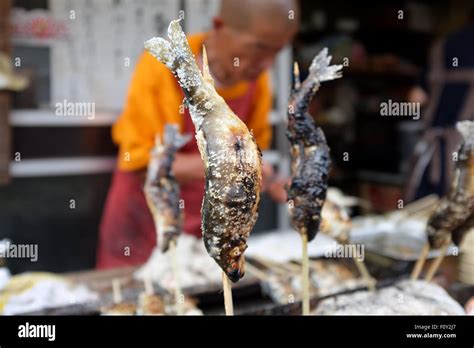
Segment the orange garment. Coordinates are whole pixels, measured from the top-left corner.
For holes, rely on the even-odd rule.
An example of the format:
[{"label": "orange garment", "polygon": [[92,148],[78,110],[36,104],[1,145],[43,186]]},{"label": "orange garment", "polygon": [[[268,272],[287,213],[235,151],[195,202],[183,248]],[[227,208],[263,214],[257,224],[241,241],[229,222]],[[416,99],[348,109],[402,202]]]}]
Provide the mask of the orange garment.
[{"label": "orange garment", "polygon": [[[179,123],[182,132],[194,134],[195,130],[187,109],[182,115],[180,109],[184,95],[172,73],[148,53],[144,53],[137,66],[131,85],[125,110],[113,128],[113,139],[119,146],[118,168],[114,174],[102,217],[97,255],[97,268],[117,267],[145,263],[157,242],[155,228],[142,190],[143,184],[140,178],[134,171],[145,168],[148,162],[150,149],[153,145],[156,134],[162,134],[165,123]],[[225,99],[229,106],[247,125],[252,130],[257,142],[262,150],[269,147],[271,136],[271,129],[268,120],[271,103],[268,73],[264,73],[254,81],[242,82],[230,88],[218,89],[219,94]],[[204,178],[181,185],[181,197],[184,203],[185,218],[183,232],[201,237],[200,222],[200,210],[204,189]],[[198,56],[206,35],[201,34],[190,37],[189,41],[193,53]],[[184,153],[199,153],[194,136],[180,151]]]},{"label": "orange garment", "polygon": [[[119,145],[118,169],[127,171],[145,168],[149,160],[149,152],[153,145],[156,134],[162,134],[165,124],[170,123],[179,124],[182,131],[184,130],[184,115],[179,111],[183,100],[183,94],[174,77],[167,67],[159,62],[146,51],[140,58],[133,76],[125,109],[115,125],[112,132],[114,142]],[[253,98],[253,106],[247,125],[252,131],[261,150],[265,150],[269,147],[271,139],[271,128],[268,121],[271,105],[271,92],[269,82],[269,73],[265,72],[259,76],[256,82],[256,88]],[[241,82],[229,88],[217,88],[218,92],[227,102],[245,93],[249,86],[249,82]],[[189,37],[189,42],[191,49],[195,56],[199,56],[206,34],[197,34]]]}]

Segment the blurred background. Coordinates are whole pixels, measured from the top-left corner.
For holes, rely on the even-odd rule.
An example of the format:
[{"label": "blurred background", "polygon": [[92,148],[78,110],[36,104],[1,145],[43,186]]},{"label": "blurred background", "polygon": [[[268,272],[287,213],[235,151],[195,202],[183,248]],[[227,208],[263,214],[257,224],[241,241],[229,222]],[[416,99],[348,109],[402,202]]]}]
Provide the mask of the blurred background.
[{"label": "blurred background", "polygon": [[[0,91],[0,240],[7,238],[18,244],[33,243],[41,246],[41,256],[36,264],[20,258],[7,260],[12,274],[28,270],[60,272],[94,268],[99,222],[118,153],[110,134],[111,126],[122,110],[130,77],[147,38],[164,35],[169,22],[185,10],[183,26],[187,34],[206,30],[219,6],[219,0],[7,0],[0,3],[0,51],[10,54],[13,73],[29,78],[29,85],[21,91]],[[274,130],[272,149],[263,155],[280,173],[289,174],[288,144],[284,133],[287,102],[293,59],[299,62],[303,77],[314,55],[323,47],[328,47],[336,63],[345,64],[343,79],[328,83],[311,105],[311,113],[326,132],[334,163],[331,184],[347,194],[358,196],[370,202],[371,211],[384,212],[396,208],[397,201],[405,192],[413,149],[423,129],[423,123],[400,117],[388,118],[380,117],[380,103],[387,100],[406,101],[412,88],[419,84],[428,63],[430,48],[437,39],[466,25],[473,1],[427,1],[417,0],[376,2],[368,1],[349,2],[341,0],[323,1],[303,0],[301,27],[293,44],[280,53],[272,71],[274,106],[271,119]],[[256,233],[288,227],[287,209],[264,197]],[[55,105],[65,100],[95,102],[95,118],[55,116]]]}]

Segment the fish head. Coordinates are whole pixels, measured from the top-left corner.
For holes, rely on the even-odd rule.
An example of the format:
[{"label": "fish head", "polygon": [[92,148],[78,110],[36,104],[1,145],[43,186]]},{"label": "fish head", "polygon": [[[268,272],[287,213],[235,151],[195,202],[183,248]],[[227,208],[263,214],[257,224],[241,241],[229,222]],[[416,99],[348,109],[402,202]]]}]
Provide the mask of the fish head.
[{"label": "fish head", "polygon": [[474,121],[463,121],[457,123],[457,130],[461,133],[463,140],[457,152],[458,156],[456,163],[457,170],[456,173],[456,186],[465,190],[471,194],[474,194]]},{"label": "fish head", "polygon": [[472,166],[474,163],[474,121],[461,121],[463,122],[458,122],[456,126],[459,132],[461,133],[463,140],[458,151],[459,160],[458,165],[460,164],[464,166]]},{"label": "fish head", "polygon": [[238,240],[230,243],[224,248],[222,252],[223,260],[222,268],[228,277],[232,282],[236,282],[244,276],[245,272],[245,263],[244,252],[247,247],[246,242],[242,240]]}]

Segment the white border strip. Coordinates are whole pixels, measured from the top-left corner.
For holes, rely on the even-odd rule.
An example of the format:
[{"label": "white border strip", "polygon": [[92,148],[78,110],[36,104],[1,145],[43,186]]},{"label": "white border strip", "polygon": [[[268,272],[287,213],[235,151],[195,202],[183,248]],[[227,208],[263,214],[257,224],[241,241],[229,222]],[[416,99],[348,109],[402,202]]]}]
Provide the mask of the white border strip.
[{"label": "white border strip", "polygon": [[97,112],[94,118],[90,119],[86,116],[59,116],[55,114],[54,110],[46,109],[23,109],[19,110],[10,110],[9,122],[11,126],[24,127],[58,126],[59,127],[63,126],[74,127],[80,126],[84,127],[93,126],[111,126],[115,121],[119,114],[119,112]]},{"label": "white border strip", "polygon": [[73,175],[78,175],[104,173],[112,172],[116,165],[116,157],[80,157],[78,158],[51,158],[29,159],[25,159],[18,162],[14,161],[10,162],[10,175],[13,177],[37,177],[50,176]]}]

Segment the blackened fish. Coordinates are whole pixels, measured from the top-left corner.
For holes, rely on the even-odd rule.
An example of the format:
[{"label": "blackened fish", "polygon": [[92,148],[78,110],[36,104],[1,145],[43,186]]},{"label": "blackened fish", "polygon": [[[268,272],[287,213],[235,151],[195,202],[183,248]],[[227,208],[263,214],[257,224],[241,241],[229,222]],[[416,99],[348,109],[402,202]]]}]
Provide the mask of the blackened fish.
[{"label": "blackened fish", "polygon": [[330,150],[327,144],[325,136],[321,128],[317,127],[312,117],[308,111],[310,101],[319,88],[321,83],[341,77],[341,65],[329,65],[331,59],[326,48],[315,57],[309,69],[309,76],[300,84],[298,67],[295,64],[294,84],[291,92],[288,113],[288,122],[287,137],[291,146],[291,183],[288,189],[288,204],[292,225],[299,233],[307,235],[308,241],[311,241],[319,230],[321,219],[321,212],[326,196],[328,184],[328,177],[330,166]]}]

